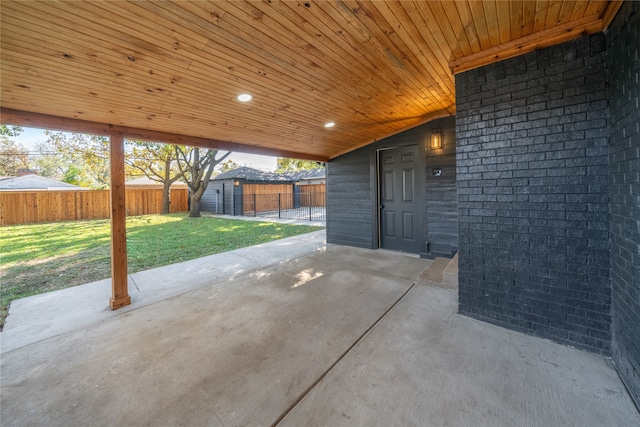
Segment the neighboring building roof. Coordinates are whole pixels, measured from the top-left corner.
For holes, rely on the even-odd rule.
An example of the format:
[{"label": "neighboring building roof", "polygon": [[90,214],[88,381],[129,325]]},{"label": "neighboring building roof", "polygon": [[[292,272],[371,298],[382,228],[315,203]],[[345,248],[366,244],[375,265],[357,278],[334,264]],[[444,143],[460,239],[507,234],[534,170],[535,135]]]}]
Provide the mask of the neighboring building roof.
[{"label": "neighboring building roof", "polygon": [[85,188],[62,182],[52,179],[36,175],[25,175],[18,177],[11,177],[0,180],[0,191],[4,191],[39,190],[88,190]]},{"label": "neighboring building roof", "polygon": [[248,167],[240,167],[220,174],[211,180],[240,179],[244,179],[248,181],[279,182],[291,182],[316,179],[325,179],[325,168],[323,167],[310,170],[305,170],[280,174],[265,172]]},{"label": "neighboring building roof", "polygon": [[[162,183],[152,180],[144,175],[143,177],[139,177],[134,179],[128,180],[125,183],[126,186],[147,187],[163,187]],[[188,187],[185,183],[181,181],[177,181],[172,184],[172,187]]]},{"label": "neighboring building roof", "polygon": [[214,178],[212,180],[237,179],[245,179],[248,181],[288,182],[292,181],[290,177],[278,174],[268,172],[264,172],[259,170],[248,167],[242,167],[222,173]]},{"label": "neighboring building roof", "polygon": [[291,180],[296,181],[316,179],[325,179],[325,168],[323,167],[309,170],[303,170],[286,174]]}]

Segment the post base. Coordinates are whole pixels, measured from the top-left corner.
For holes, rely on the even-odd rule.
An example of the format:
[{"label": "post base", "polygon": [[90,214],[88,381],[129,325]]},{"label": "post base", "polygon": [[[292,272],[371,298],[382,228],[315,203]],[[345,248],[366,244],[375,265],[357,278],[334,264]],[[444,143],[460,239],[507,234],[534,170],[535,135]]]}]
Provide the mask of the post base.
[{"label": "post base", "polygon": [[112,298],[110,300],[110,305],[112,310],[116,310],[120,308],[131,304],[131,300],[130,296],[127,295],[127,296],[116,299]]}]

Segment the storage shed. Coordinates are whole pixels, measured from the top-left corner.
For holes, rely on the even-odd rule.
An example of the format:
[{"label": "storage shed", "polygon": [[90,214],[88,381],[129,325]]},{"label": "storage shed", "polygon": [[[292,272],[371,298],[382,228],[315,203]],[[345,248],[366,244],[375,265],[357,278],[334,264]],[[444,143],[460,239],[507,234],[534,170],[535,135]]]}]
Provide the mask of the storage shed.
[{"label": "storage shed", "polygon": [[[294,192],[294,181],[289,176],[261,171],[248,167],[241,167],[221,174],[211,180],[201,200],[201,211],[231,215],[252,215],[256,212],[261,212],[278,209],[278,195],[284,195],[288,205]],[[274,195],[270,198],[261,197],[257,201],[255,195]]]}]

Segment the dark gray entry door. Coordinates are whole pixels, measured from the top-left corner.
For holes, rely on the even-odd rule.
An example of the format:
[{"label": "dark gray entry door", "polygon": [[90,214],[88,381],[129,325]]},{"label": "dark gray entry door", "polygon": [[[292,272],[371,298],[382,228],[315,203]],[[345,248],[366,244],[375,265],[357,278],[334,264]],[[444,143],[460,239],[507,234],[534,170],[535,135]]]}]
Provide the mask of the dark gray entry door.
[{"label": "dark gray entry door", "polygon": [[382,248],[414,253],[420,253],[420,219],[419,210],[418,179],[419,163],[417,146],[408,146],[379,152],[380,170],[380,243]]}]

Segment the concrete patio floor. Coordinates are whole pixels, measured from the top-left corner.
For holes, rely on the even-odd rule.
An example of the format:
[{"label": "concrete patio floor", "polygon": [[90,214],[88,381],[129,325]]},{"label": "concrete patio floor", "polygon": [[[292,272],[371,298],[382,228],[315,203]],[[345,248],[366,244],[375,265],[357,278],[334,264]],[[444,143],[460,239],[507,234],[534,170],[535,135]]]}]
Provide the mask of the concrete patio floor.
[{"label": "concrete patio floor", "polygon": [[429,261],[400,254],[324,244],[322,231],[132,275],[132,305],[114,312],[108,310],[109,283],[104,281],[17,301],[12,306],[5,330],[1,334],[1,425],[6,426],[147,426],[431,426],[640,426],[640,416],[607,358],[511,331],[457,315],[457,291],[429,286],[418,278],[429,265]]}]

